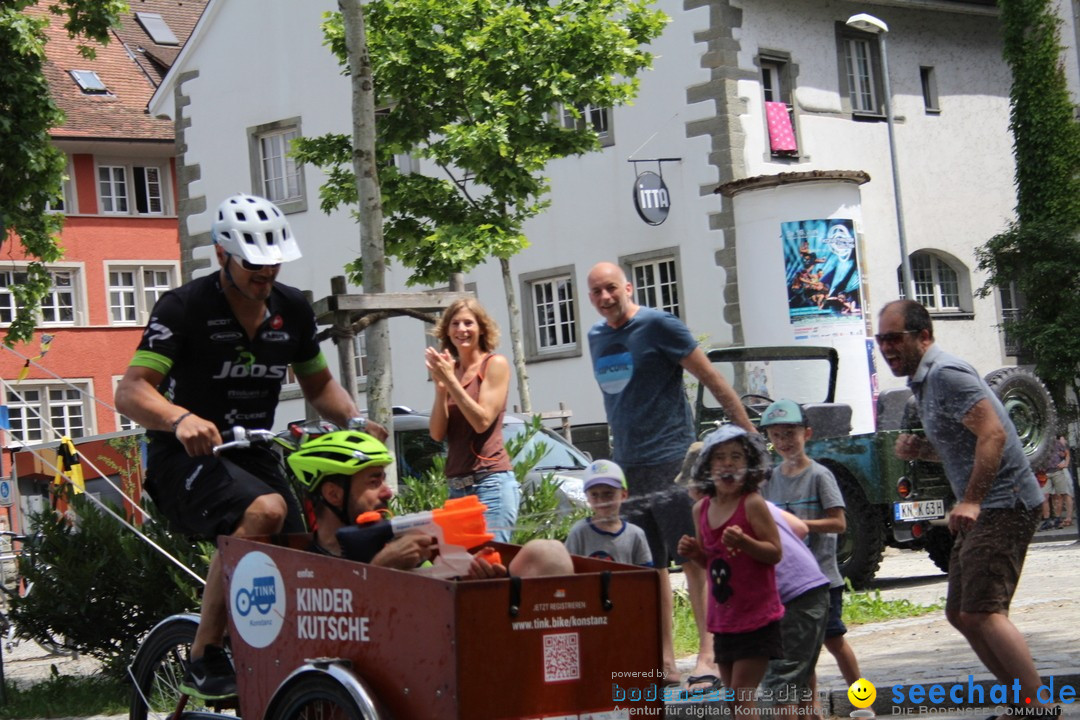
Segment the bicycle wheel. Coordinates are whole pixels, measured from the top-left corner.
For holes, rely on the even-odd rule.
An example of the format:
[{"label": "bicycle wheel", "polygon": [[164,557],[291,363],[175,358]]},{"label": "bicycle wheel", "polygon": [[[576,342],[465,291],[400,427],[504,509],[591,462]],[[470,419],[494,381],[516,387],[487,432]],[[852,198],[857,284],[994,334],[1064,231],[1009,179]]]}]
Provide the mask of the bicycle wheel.
[{"label": "bicycle wheel", "polygon": [[[129,675],[133,683],[129,720],[160,720],[173,716],[176,712],[183,694],[179,689],[192,643],[198,626],[198,620],[191,616],[177,616],[164,621],[154,628],[141,645],[129,669]],[[181,718],[206,717],[231,717],[226,715],[211,714],[218,706],[212,707],[198,698],[188,698],[182,709]]]},{"label": "bicycle wheel", "polygon": [[287,688],[275,702],[267,715],[267,720],[368,720],[349,693],[340,682],[328,675],[312,673],[298,679],[292,686]]}]

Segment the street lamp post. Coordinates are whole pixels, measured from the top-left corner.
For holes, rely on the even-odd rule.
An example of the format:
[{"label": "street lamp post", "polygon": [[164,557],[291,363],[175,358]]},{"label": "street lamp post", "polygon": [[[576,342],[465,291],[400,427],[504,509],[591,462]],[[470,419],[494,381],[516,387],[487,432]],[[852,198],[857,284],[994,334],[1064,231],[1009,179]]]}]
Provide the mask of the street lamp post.
[{"label": "street lamp post", "polygon": [[846,25],[855,29],[873,34],[877,37],[881,59],[884,90],[884,104],[887,126],[894,194],[894,201],[901,259],[901,271],[904,294],[906,299],[915,300],[910,259],[907,248],[906,236],[896,148],[890,79],[888,65],[886,42],[888,27],[886,23],[877,17],[864,13],[860,13],[852,16],[846,21]]}]

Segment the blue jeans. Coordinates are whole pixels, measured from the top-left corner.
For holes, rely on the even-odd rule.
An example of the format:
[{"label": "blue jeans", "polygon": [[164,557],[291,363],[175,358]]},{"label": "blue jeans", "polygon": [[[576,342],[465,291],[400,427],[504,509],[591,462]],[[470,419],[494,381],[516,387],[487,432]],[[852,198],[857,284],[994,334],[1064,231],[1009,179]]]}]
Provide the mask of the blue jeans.
[{"label": "blue jeans", "polygon": [[490,475],[480,483],[463,489],[450,489],[449,498],[459,498],[474,494],[488,509],[485,516],[488,531],[494,533],[496,542],[510,542],[517,518],[521,494],[520,487],[512,470]]}]

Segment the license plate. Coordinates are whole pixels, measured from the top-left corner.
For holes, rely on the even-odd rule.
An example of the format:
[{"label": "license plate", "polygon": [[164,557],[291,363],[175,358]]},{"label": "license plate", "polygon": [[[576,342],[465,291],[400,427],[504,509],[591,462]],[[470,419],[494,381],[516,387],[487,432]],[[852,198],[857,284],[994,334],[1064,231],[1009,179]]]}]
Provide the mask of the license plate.
[{"label": "license plate", "polygon": [[945,514],[944,500],[939,499],[935,500],[894,503],[894,519],[898,521],[912,521],[943,518]]}]

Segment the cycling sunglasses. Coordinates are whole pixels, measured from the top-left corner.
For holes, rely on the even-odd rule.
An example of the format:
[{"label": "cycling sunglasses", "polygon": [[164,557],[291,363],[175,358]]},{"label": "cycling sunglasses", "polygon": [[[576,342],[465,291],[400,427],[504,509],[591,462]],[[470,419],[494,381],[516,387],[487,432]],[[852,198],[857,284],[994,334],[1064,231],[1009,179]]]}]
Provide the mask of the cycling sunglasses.
[{"label": "cycling sunglasses", "polygon": [[258,264],[252,263],[241,257],[234,255],[229,255],[238,261],[244,270],[251,272],[257,272],[267,268],[275,268],[280,266],[280,263],[270,264]]}]

